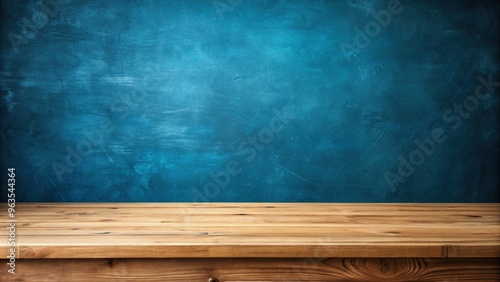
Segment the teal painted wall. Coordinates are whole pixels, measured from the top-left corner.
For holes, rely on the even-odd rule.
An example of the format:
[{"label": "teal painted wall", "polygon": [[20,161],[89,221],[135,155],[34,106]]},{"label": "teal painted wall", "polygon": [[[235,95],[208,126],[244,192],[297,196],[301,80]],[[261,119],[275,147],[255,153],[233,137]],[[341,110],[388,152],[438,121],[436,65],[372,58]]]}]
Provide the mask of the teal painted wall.
[{"label": "teal painted wall", "polygon": [[202,202],[206,201],[327,202],[499,202],[499,69],[500,7],[497,1],[410,1],[406,0],[272,1],[219,0],[213,1],[90,1],[64,0],[21,1],[1,1],[1,68],[0,83],[2,200],[7,198],[7,168],[16,168],[16,200],[21,201],[129,201]]}]

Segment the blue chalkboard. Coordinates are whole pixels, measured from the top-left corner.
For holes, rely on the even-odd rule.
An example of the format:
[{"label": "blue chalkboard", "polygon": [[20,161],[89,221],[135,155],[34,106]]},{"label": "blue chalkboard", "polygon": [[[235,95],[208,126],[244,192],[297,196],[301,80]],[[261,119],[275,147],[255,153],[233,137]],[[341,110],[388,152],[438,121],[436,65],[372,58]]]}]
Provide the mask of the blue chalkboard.
[{"label": "blue chalkboard", "polygon": [[15,168],[16,197],[17,201],[98,202],[107,201],[222,202],[226,201],[303,202],[496,202],[500,201],[499,184],[500,5],[497,1],[325,0],[251,0],[161,1],[6,0],[1,2],[1,51],[0,82],[2,199],[7,200],[8,168]]}]

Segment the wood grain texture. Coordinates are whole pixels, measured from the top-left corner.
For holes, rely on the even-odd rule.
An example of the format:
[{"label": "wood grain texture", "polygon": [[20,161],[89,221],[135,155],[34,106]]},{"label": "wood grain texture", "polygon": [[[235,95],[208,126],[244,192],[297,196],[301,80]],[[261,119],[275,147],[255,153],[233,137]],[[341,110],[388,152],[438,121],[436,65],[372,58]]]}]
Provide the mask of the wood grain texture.
[{"label": "wood grain texture", "polygon": [[441,259],[377,258],[315,259],[311,258],[301,259],[278,259],[265,258],[261,259],[49,259],[19,260],[16,275],[9,275],[3,265],[0,274],[0,281],[34,281],[38,282],[71,281],[123,281],[184,281],[188,282],[199,281],[207,282],[213,276],[221,282],[240,281],[279,281],[283,282],[300,281],[324,282],[329,281],[440,281],[444,282],[467,281],[500,281],[500,259]]},{"label": "wood grain texture", "polygon": [[[133,204],[129,203],[77,204],[47,204],[25,203],[16,205],[17,257],[30,259],[47,258],[244,258],[297,258],[318,257],[343,258],[347,257],[366,258],[386,257],[399,258],[491,258],[500,257],[500,204],[348,204],[272,203],[211,203],[205,204],[157,203]],[[2,228],[0,240],[0,256],[5,259],[8,253],[7,228]],[[6,212],[0,214],[1,223],[7,221]],[[6,211],[6,205],[2,203],[1,208]]]}]

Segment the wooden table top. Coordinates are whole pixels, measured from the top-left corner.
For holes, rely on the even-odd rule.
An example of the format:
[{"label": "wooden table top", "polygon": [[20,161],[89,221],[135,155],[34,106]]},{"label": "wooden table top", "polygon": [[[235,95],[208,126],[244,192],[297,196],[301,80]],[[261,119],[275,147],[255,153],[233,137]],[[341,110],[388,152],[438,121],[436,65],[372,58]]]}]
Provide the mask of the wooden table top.
[{"label": "wooden table top", "polygon": [[[238,258],[265,257],[281,258],[302,257],[354,257],[358,258],[379,257],[425,257],[429,258],[458,257],[500,257],[500,204],[348,204],[326,203],[92,203],[17,203],[16,208],[16,252],[18,258]],[[9,252],[8,239],[8,229],[2,228],[0,240],[0,256],[5,259]],[[0,221],[7,227],[7,206],[3,202]]]}]

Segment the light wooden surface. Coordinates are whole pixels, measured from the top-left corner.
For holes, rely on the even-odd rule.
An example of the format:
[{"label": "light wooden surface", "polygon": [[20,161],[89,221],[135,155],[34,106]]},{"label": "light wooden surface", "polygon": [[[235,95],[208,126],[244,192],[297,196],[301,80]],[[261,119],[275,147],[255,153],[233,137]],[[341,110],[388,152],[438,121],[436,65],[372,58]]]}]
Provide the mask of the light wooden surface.
[{"label": "light wooden surface", "polygon": [[[159,204],[155,203],[135,204],[108,203],[104,204],[17,204],[16,209],[17,223],[16,227],[17,257],[30,259],[45,258],[262,258],[308,258],[313,257],[350,258],[500,258],[500,204],[385,204],[255,203]],[[2,227],[0,242],[0,257],[5,259],[8,254],[7,229]],[[0,221],[7,225],[7,207],[1,204]]]}]

